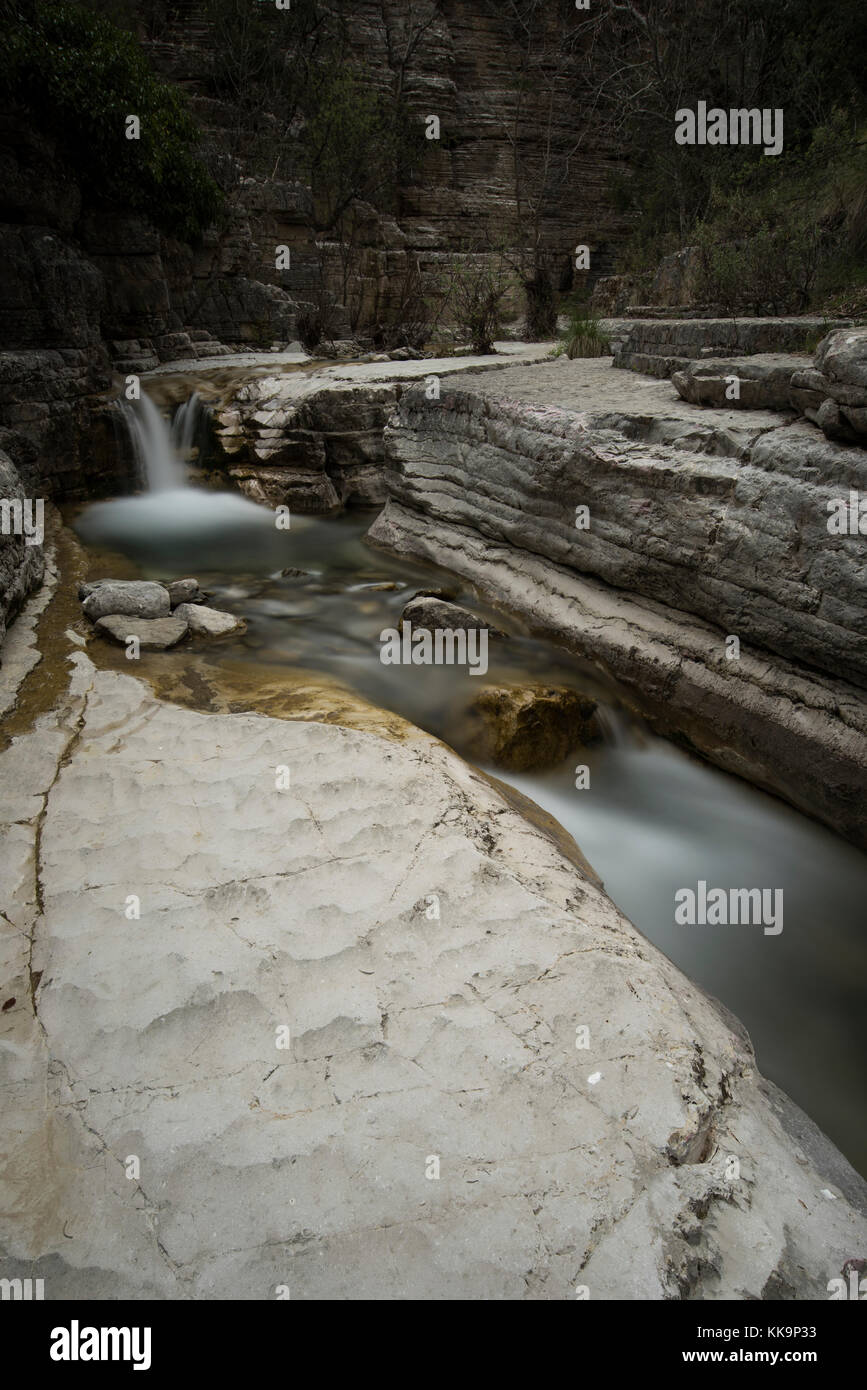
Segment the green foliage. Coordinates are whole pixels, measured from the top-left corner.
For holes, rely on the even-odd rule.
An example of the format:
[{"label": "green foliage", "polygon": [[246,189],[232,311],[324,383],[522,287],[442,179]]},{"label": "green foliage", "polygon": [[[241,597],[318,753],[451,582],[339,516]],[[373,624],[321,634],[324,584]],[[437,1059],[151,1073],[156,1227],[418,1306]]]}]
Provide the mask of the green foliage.
[{"label": "green foliage", "polygon": [[413,159],[424,140],[421,122],[410,123],[404,110],[385,92],[378,90],[367,72],[346,62],[328,62],[312,70],[301,104],[306,120],[303,136],[306,171],[314,191],[318,225],[324,229],[336,229],[353,200],[361,200],[385,210],[395,198],[399,168]]},{"label": "green foliage", "polygon": [[[76,4],[40,3],[7,28],[0,70],[7,100],[26,113],[29,120],[56,143],[90,201],[113,204],[144,213],[164,232],[195,241],[220,212],[221,193],[195,153],[198,132],[177,90],[157,80],[132,35]],[[126,116],[139,116],[141,129],[139,140],[126,139]]]},{"label": "green foliage", "polygon": [[[744,307],[751,303],[800,305],[842,287],[867,261],[867,174],[861,130],[867,117],[867,7],[862,0],[836,0],[833,6],[816,5],[815,0],[658,0],[650,7],[625,6],[602,0],[621,21],[602,30],[595,61],[598,82],[604,79],[631,153],[629,178],[620,178],[612,192],[620,208],[636,215],[636,231],[620,259],[621,272],[651,271],[670,251],[696,242],[702,246],[705,284],[713,301]],[[720,108],[781,108],[784,113],[784,151],[772,158],[753,146],[678,146],[673,139],[675,110],[695,107],[700,99]],[[725,243],[741,243],[736,255]]]},{"label": "green foliage", "polygon": [[611,351],[610,340],[602,330],[598,318],[587,311],[582,305],[578,304],[572,309],[568,326],[552,356],[559,356],[564,354],[571,359],[596,357],[609,355]]}]

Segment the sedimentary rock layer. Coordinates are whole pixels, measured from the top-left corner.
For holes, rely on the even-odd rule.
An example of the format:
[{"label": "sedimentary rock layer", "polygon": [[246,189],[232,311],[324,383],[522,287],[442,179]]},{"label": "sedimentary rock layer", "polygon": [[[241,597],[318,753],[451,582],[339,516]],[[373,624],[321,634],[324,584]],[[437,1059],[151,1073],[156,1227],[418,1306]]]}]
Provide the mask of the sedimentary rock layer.
[{"label": "sedimentary rock layer", "polygon": [[[158,702],[137,679],[95,670],[80,656],[68,700],[0,755],[4,838],[2,1097],[10,1143],[0,1186],[0,1275],[45,1278],[45,1297],[270,1298],[284,1285],[294,1298],[561,1299],[585,1285],[592,1298],[827,1298],[827,1284],[867,1243],[864,1183],[792,1103],[760,1080],[746,1034],[622,918],[600,888],[447,748],[406,728],[402,737],[247,715],[205,715]],[[279,765],[291,768],[291,788],[274,784]]]},{"label": "sedimentary rock layer", "polygon": [[[391,502],[370,533],[373,543],[438,562],[472,580],[489,598],[525,615],[537,629],[607,666],[663,728],[684,734],[712,760],[778,792],[860,841],[865,837],[864,789],[867,784],[867,639],[863,627],[865,592],[862,536],[828,532],[829,502],[867,485],[867,454],[831,443],[808,423],[780,426],[778,415],[709,415],[674,398],[670,386],[642,382],[629,409],[622,385],[606,386],[604,364],[562,362],[453,384],[434,402],[416,390],[405,392],[385,434]],[[568,410],[538,403],[554,399],[568,401]],[[741,646],[734,657],[725,639],[736,636]]]},{"label": "sedimentary rock layer", "polygon": [[[491,541],[507,543],[609,584],[703,618],[746,642],[856,683],[867,683],[867,635],[864,631],[865,574],[862,536],[830,533],[828,503],[867,486],[867,452],[832,444],[808,423],[773,429],[746,426],[739,435],[695,409],[688,416],[661,401],[657,416],[608,408],[594,394],[599,367],[564,362],[519,373],[498,373],[480,388],[465,381],[447,384],[439,401],[429,401],[421,390],[405,391],[385,436],[390,496],[434,521],[470,527]],[[521,378],[545,380],[554,401],[585,379],[588,409],[541,406],[521,399]],[[689,419],[706,429],[705,439],[683,427]],[[576,525],[580,506],[588,508],[586,529]]]}]

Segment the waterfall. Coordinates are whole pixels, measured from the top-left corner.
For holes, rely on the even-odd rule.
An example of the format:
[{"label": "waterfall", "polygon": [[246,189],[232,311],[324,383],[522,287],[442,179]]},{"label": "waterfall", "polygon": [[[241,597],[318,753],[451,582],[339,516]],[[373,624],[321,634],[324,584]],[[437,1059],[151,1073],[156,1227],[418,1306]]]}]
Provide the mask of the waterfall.
[{"label": "waterfall", "polygon": [[134,404],[123,401],[122,413],[134,450],[141,494],[97,502],[89,506],[74,522],[76,531],[86,543],[121,550],[141,564],[153,566],[161,573],[189,574],[193,568],[248,571],[283,568],[291,558],[288,530],[275,526],[275,511],[236,493],[191,485],[186,466],[191,454],[202,453],[206,441],[210,409],[195,392],[176,411],[170,424],[146,393]]},{"label": "waterfall", "polygon": [[181,460],[187,462],[193,448],[198,447],[200,459],[202,452],[202,445],[210,415],[210,409],[195,390],[188,400],[177,407],[171,426],[171,435]]},{"label": "waterfall", "polygon": [[124,413],[135,453],[140,475],[150,492],[162,492],[186,487],[186,469],[176,447],[172,431],[157,407],[147,395],[143,393],[136,407],[124,404]]}]

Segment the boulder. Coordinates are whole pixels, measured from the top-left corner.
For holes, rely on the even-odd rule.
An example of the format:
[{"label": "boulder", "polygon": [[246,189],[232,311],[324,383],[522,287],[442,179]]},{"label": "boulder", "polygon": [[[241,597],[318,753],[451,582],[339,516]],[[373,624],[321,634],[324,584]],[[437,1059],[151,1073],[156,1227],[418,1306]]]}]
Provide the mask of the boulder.
[{"label": "boulder", "polygon": [[157,619],[168,616],[171,610],[170,596],[167,587],[153,581],[106,579],[93,585],[83,599],[82,606],[85,614],[94,622],[103,617],[120,615],[144,619]]},{"label": "boulder", "polygon": [[442,630],[461,631],[487,630],[489,636],[504,637],[506,634],[490,625],[488,621],[457,604],[445,601],[437,597],[422,594],[416,596],[407,604],[402,613],[402,620],[410,622],[413,627],[423,628],[430,631]]},{"label": "boulder", "polygon": [[[68,710],[0,753],[0,818],[13,876],[0,998],[18,1001],[2,1018],[6,1162],[0,1171],[2,1277],[45,1277],[46,1298],[222,1300],[268,1298],[283,1284],[295,1300],[572,1300],[579,1282],[594,1300],[826,1300],[828,1281],[867,1248],[866,1185],[795,1104],[761,1078],[746,1030],[621,916],[564,832],[555,840],[445,746],[387,717],[363,729],[245,714],[206,714],[158,701],[140,679],[94,669],[79,655]],[[124,921],[125,895],[140,897],[142,922]],[[274,790],[274,766],[291,764],[291,788]],[[139,1156],[141,1189],[128,1181],[124,1158]],[[588,1048],[576,1049],[576,1024],[587,1025]]]},{"label": "boulder", "polygon": [[176,608],[182,604],[188,604],[199,603],[203,601],[203,595],[196,578],[189,577],[176,580],[166,584],[172,609]]},{"label": "boulder", "polygon": [[138,638],[141,650],[165,650],[177,644],[188,632],[188,623],[176,615],[158,618],[139,618],[134,615],[111,614],[98,618],[95,629],[101,635],[109,637],[124,646],[131,636]]},{"label": "boulder", "polygon": [[465,749],[474,759],[517,772],[545,769],[558,765],[577,747],[599,736],[601,731],[595,718],[596,702],[574,690],[566,687],[487,685],[478,690],[466,714],[467,733]]},{"label": "boulder", "polygon": [[821,428],[828,438],[845,443],[866,444],[867,440],[867,328],[840,328],[826,335],[817,348],[813,368],[798,373],[792,382],[792,402],[803,414]]},{"label": "boulder", "polygon": [[183,620],[187,625],[191,634],[198,636],[221,636],[243,631],[246,625],[244,621],[231,614],[202,605],[182,603],[174,611],[173,617]]}]

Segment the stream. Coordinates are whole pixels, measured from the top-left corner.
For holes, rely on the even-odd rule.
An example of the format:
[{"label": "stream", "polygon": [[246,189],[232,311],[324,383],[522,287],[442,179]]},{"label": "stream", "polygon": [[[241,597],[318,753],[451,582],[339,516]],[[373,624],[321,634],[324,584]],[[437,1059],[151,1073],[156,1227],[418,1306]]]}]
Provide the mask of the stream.
[{"label": "stream", "polygon": [[[864,1066],[862,981],[867,975],[865,916],[867,855],[781,802],[655,736],[632,714],[617,687],[576,657],[530,635],[516,621],[487,607],[456,577],[394,558],[368,547],[362,540],[376,512],[355,512],[328,518],[292,517],[291,529],[265,545],[228,543],[222,531],[189,538],[146,523],[131,544],[124,510],[113,550],[124,552],[122,573],[165,579],[196,574],[214,606],[246,618],[245,634],[204,647],[209,662],[240,659],[275,669],[321,671],[466,753],[466,707],[481,683],[568,685],[598,700],[605,736],[549,772],[519,774],[486,768],[545,808],[570,832],[622,912],[684,972],[736,1014],[751,1034],[760,1068],[807,1112],[861,1172],[867,1175],[867,1073]],[[489,672],[480,680],[459,667],[383,665],[379,658],[381,629],[399,626],[402,609],[415,592],[434,589],[486,616],[509,636],[489,643]],[[701,881],[713,886],[783,889],[784,930],[771,936],[755,925],[675,926],[675,891]],[[107,535],[99,526],[86,536],[95,547],[91,575],[113,573]],[[217,495],[185,489],[185,506],[218,507]],[[578,790],[574,771],[579,763],[589,768],[589,787]],[[97,508],[151,503],[148,495]]]}]

